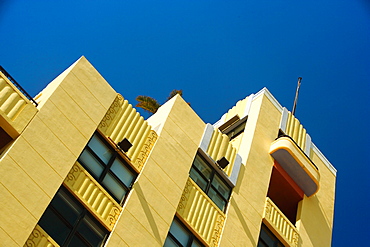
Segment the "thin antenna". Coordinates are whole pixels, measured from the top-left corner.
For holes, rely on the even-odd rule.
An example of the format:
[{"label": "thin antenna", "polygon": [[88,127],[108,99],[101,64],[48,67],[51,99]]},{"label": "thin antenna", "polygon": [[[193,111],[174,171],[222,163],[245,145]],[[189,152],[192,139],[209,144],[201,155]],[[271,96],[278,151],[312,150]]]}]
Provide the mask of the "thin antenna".
[{"label": "thin antenna", "polygon": [[292,115],[296,114],[295,113],[296,107],[297,104],[299,91],[301,83],[302,77],[298,77],[298,84],[297,86],[295,98],[292,111]]}]

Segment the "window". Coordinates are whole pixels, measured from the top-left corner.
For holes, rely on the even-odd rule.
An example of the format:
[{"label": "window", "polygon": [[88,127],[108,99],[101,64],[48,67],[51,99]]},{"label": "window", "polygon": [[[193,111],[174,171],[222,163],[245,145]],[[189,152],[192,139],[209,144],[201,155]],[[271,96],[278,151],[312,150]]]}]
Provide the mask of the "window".
[{"label": "window", "polygon": [[199,155],[197,155],[193,163],[192,167],[190,171],[190,177],[209,197],[222,211],[224,211],[229,200],[232,188],[224,181],[214,168],[207,164],[207,162]]},{"label": "window", "polygon": [[45,231],[61,246],[75,246],[82,247],[86,246],[90,247],[101,246],[104,242],[108,233],[108,232],[77,200],[63,187],[61,187],[42,216],[38,223],[44,231]]},{"label": "window", "polygon": [[271,231],[264,225],[262,225],[260,234],[259,241],[257,247],[284,247],[284,245],[279,241],[277,237],[273,235]]},{"label": "window", "polygon": [[239,120],[223,130],[222,133],[227,135],[229,138],[231,140],[235,138],[241,134],[242,132],[243,134],[246,124],[247,119],[246,117],[244,118]]},{"label": "window", "polygon": [[163,247],[203,247],[204,245],[200,243],[200,242],[177,218],[175,218],[171,225],[170,229]]},{"label": "window", "polygon": [[130,189],[137,175],[132,169],[108,143],[97,133],[95,133],[81,154],[78,160],[91,174],[113,197],[117,202],[122,203],[127,193]]}]

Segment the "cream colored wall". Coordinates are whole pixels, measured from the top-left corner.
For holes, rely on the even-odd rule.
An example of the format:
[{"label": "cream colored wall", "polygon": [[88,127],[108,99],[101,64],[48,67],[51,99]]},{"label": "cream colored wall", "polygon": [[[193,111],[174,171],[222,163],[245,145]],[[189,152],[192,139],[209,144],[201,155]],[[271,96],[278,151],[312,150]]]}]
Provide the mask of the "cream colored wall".
[{"label": "cream colored wall", "polygon": [[257,246],[264,207],[272,168],[273,160],[268,151],[272,142],[277,136],[281,114],[265,95],[263,94],[253,100],[245,130],[240,146],[239,153],[243,158],[243,166],[239,175],[238,183],[234,189],[229,206],[225,229],[222,237],[220,246]]},{"label": "cream colored wall", "polygon": [[147,121],[155,128],[159,136],[155,145],[146,163],[142,172],[139,176],[128,199],[123,212],[106,246],[163,246],[166,237],[174,216],[187,179],[189,175],[189,171],[198,148],[205,126],[205,124],[180,96],[175,96],[159,109],[160,110]]},{"label": "cream colored wall", "polygon": [[313,152],[312,156],[312,160],[318,168],[320,173],[320,187],[318,192],[313,196],[309,198],[305,197],[302,203],[300,212],[298,215],[299,219],[297,223],[297,227],[299,231],[302,243],[302,246],[323,247],[331,246],[333,223],[335,192],[335,185],[336,179],[335,175],[331,172],[317,153]]},{"label": "cream colored wall", "polygon": [[64,73],[60,76],[45,89],[47,93],[39,107],[39,111],[24,131],[1,158],[0,163],[0,172],[1,176],[0,185],[0,206],[1,210],[0,219],[0,243],[4,246],[23,246],[32,230],[82,150],[93,133],[117,94],[84,57],[82,57],[68,69],[68,73]]}]

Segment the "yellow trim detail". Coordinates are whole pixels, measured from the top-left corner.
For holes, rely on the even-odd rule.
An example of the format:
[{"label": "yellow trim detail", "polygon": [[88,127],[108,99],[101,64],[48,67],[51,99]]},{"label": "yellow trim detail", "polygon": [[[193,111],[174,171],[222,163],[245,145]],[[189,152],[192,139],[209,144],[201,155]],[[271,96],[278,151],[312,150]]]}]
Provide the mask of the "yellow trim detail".
[{"label": "yellow trim detail", "polygon": [[58,247],[60,246],[38,225],[36,225],[36,226],[29,237],[24,245],[24,247],[30,247],[28,246],[37,247]]},{"label": "yellow trim detail", "polygon": [[133,166],[140,172],[142,169],[158,137],[157,133],[155,131],[151,130],[150,131],[146,139],[142,138],[143,139],[141,140],[146,142],[143,144],[141,149],[135,157],[135,159],[133,163]]},{"label": "yellow trim detail", "polygon": [[39,110],[14,86],[2,72],[0,72],[0,123],[2,127],[13,139],[17,137],[24,129],[32,119]]},{"label": "yellow trim detail", "polygon": [[265,208],[263,216],[263,221],[274,234],[282,241],[289,246],[294,247],[298,247],[299,241],[299,236],[298,232],[296,228],[280,210],[273,202],[270,198],[266,197]]},{"label": "yellow trim detail", "polygon": [[230,139],[227,135],[223,134],[217,129],[215,129],[212,135],[209,146],[207,152],[211,158],[215,161],[219,160],[220,158],[224,157],[229,161],[229,165],[225,167],[224,172],[230,177],[235,160],[237,152],[236,148],[230,143]]},{"label": "yellow trim detail", "polygon": [[122,208],[96,180],[77,162],[76,162],[69,173],[64,181],[64,184],[69,191],[76,196],[79,201],[84,204],[89,211],[111,232],[119,216],[122,211]]},{"label": "yellow trim detail", "polygon": [[188,180],[185,187],[179,204],[177,210],[177,214],[197,233],[208,246],[218,246],[220,240],[221,234],[225,221],[226,216],[213,202],[198,186],[190,177]]},{"label": "yellow trim detail", "polygon": [[306,130],[297,118],[295,118],[289,111],[288,116],[286,128],[286,134],[292,137],[293,139],[298,145],[302,150],[305,150],[306,143]]},{"label": "yellow trim detail", "polygon": [[147,122],[136,110],[133,106],[118,93],[116,97],[106,114],[98,126],[98,130],[105,136],[110,138],[115,144],[126,138],[131,142],[132,146],[126,154],[135,168],[139,172],[140,172],[157,138],[157,134],[152,130],[150,125]]}]

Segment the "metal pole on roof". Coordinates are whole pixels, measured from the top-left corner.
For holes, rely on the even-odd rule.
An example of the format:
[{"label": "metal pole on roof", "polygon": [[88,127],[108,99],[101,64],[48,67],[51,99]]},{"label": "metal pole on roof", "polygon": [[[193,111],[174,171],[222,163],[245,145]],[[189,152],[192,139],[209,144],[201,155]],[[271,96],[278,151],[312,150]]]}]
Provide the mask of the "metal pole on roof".
[{"label": "metal pole on roof", "polygon": [[298,100],[299,91],[301,83],[302,77],[298,77],[298,82],[296,92],[295,98],[292,111],[292,115],[294,115],[296,110],[296,107]]}]

